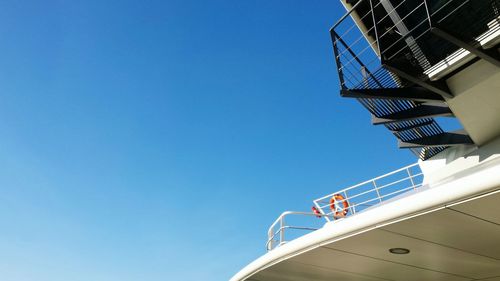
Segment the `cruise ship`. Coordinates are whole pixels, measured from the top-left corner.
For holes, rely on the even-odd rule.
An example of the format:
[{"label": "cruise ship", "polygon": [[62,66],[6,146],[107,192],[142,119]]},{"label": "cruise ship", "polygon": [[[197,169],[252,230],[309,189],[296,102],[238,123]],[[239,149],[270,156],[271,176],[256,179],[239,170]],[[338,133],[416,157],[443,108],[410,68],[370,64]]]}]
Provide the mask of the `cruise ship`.
[{"label": "cruise ship", "polygon": [[[416,163],[348,187],[333,188],[330,193],[311,202],[311,209],[304,212],[285,211],[270,227],[263,245],[263,255],[237,272],[230,281],[452,281],[500,281],[500,0],[339,0],[347,12],[330,29],[334,61],[337,68],[341,96],[355,99],[370,112],[373,125],[383,126],[396,137],[400,148],[409,149],[415,154]],[[451,121],[460,125],[460,129],[446,129]]]}]

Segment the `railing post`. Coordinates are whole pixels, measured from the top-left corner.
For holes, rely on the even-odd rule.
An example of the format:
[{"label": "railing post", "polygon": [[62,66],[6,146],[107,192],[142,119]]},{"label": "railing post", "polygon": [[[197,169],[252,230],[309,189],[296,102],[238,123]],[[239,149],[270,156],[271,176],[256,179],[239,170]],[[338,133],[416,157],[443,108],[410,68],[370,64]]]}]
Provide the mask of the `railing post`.
[{"label": "railing post", "polygon": [[278,245],[281,245],[284,241],[285,236],[284,233],[285,230],[284,225],[284,217],[286,216],[282,216],[280,220],[280,240]]},{"label": "railing post", "polygon": [[340,54],[338,50],[338,40],[339,38],[336,32],[332,29],[330,32],[333,45],[333,48],[335,60],[337,66],[337,70],[339,78],[340,85],[342,90],[346,89],[346,87],[344,78],[343,69],[342,71],[343,66],[341,62]]},{"label": "railing post", "polygon": [[429,25],[429,28],[432,28],[433,26],[431,18],[431,16],[428,5],[427,0],[424,0],[424,4],[426,11],[427,16]]},{"label": "railing post", "polygon": [[377,23],[375,17],[374,8],[372,0],[369,0],[370,8],[372,16],[373,23],[375,36],[376,44],[381,61],[383,57],[382,51],[380,45],[378,34]]},{"label": "railing post", "polygon": [[[349,204],[349,208],[351,209],[351,213],[353,214],[357,213],[355,212],[355,208],[354,206]],[[348,200],[348,196],[347,191],[344,191],[345,199],[343,199],[349,203]]]},{"label": "railing post", "polygon": [[382,199],[378,188],[376,184],[375,180],[372,180],[372,182],[375,188],[378,198],[380,201],[381,203],[382,201]]},{"label": "railing post", "polygon": [[269,251],[273,249],[274,245],[274,228],[273,228],[269,230],[268,231],[268,238],[267,251]]},{"label": "railing post", "polygon": [[323,218],[326,218],[324,219],[328,222],[332,221],[330,219],[323,210],[320,205],[315,199],[313,202],[318,211],[321,213]]},{"label": "railing post", "polygon": [[413,189],[415,189],[415,185],[412,174],[411,173],[409,168],[406,168],[406,170],[409,176],[409,178],[411,182]]}]

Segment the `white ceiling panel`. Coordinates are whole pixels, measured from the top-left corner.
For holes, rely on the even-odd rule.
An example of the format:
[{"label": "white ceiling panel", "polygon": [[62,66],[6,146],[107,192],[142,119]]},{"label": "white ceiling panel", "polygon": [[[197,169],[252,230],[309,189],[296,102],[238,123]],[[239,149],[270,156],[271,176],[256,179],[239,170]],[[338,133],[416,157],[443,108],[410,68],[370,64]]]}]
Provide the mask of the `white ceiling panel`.
[{"label": "white ceiling panel", "polygon": [[[448,208],[418,216],[357,235],[306,252],[288,259],[265,269],[253,275],[249,281],[396,281],[500,281],[500,193],[449,207]],[[411,252],[406,255],[395,255],[388,252],[389,248],[408,248]]]},{"label": "white ceiling panel", "polygon": [[[500,260],[495,259],[473,254],[456,249],[447,247],[437,244],[381,230],[373,230],[353,237],[330,244],[327,247],[364,256],[375,258],[432,270],[467,277],[471,279],[479,279],[494,276],[500,276]],[[399,248],[408,248],[411,253],[404,255],[396,255],[389,252],[389,248]]]},{"label": "white ceiling panel", "polygon": [[333,280],[352,281],[392,281],[390,280],[379,279],[343,271],[330,270],[330,269],[288,261],[286,261],[260,272],[251,278],[257,281],[329,281]]},{"label": "white ceiling panel", "polygon": [[323,268],[357,274],[361,275],[391,280],[418,281],[430,281],[434,280],[447,281],[463,281],[471,278],[462,277],[437,271],[429,270],[412,266],[360,255],[358,255],[322,247],[292,258],[291,261],[300,262],[298,263],[313,265]]},{"label": "white ceiling panel", "polygon": [[448,209],[442,210],[420,216],[383,227],[383,229],[393,232],[455,248],[468,252],[493,258],[500,259],[500,226],[483,220],[479,219]]},{"label": "white ceiling panel", "polygon": [[450,207],[452,209],[492,222],[500,225],[500,191],[498,193],[478,199],[474,200],[458,205]]}]

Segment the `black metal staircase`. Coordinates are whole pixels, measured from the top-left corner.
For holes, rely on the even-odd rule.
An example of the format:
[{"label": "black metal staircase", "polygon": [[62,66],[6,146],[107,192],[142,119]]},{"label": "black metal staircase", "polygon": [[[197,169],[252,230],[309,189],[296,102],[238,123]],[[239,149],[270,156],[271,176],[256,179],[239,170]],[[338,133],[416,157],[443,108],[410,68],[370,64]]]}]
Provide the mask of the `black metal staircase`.
[{"label": "black metal staircase", "polygon": [[351,10],[334,25],[330,31],[341,89],[340,94],[344,97],[356,98],[372,115],[372,124],[383,125],[397,137],[401,148],[409,148],[424,161],[451,146],[474,144],[465,132],[446,132],[439,126],[434,117],[453,117],[453,113],[449,108],[445,100],[454,98],[445,81],[450,76],[481,58],[500,68],[500,58],[495,37],[500,31],[500,0],[355,0],[347,0],[347,4],[352,6]]}]

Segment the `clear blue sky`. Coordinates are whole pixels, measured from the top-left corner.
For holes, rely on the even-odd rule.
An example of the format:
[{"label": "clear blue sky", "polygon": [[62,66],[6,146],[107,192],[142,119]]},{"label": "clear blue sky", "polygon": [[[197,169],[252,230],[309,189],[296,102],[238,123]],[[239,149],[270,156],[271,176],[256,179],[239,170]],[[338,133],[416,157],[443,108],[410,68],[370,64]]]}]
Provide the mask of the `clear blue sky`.
[{"label": "clear blue sky", "polygon": [[410,151],[398,150],[395,138],[383,128],[371,126],[369,114],[355,100],[340,99],[328,28],[344,12],[337,1],[279,1],[275,0],[237,1],[142,0],[138,1],[1,1],[0,13],[0,280],[5,281],[109,281],[148,280],[216,281],[228,279],[243,266],[263,253],[267,226],[284,210],[309,210],[313,198],[416,161]]}]

